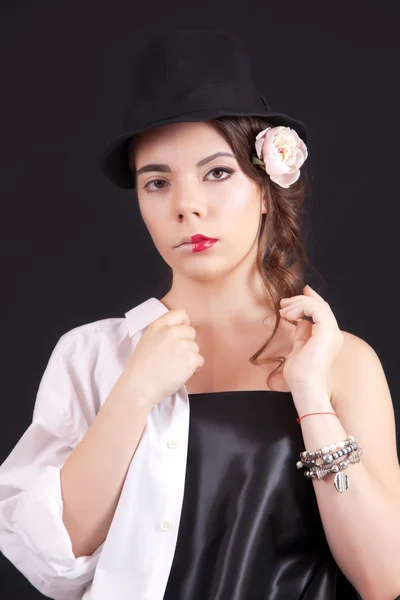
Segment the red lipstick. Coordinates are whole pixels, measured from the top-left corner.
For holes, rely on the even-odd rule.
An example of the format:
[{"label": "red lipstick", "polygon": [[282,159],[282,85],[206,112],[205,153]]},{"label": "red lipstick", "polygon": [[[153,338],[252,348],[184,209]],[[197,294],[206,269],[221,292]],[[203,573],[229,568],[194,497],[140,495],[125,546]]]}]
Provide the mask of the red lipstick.
[{"label": "red lipstick", "polygon": [[208,237],[201,234],[197,234],[192,236],[191,235],[192,245],[192,252],[200,252],[209,248],[214,245],[214,243],[218,240],[213,238],[208,238]]},{"label": "red lipstick", "polygon": [[204,239],[199,241],[192,244],[192,252],[200,252],[207,249],[212,247],[218,240],[214,240],[207,238],[209,239]]},{"label": "red lipstick", "polygon": [[214,238],[210,238],[201,234],[196,234],[191,236],[191,241],[194,243],[204,240],[215,240]]},{"label": "red lipstick", "polygon": [[212,247],[218,240],[214,238],[210,238],[201,234],[196,234],[188,238],[182,238],[187,241],[183,241],[177,248],[181,249],[181,251],[188,252],[200,252],[207,249]]}]

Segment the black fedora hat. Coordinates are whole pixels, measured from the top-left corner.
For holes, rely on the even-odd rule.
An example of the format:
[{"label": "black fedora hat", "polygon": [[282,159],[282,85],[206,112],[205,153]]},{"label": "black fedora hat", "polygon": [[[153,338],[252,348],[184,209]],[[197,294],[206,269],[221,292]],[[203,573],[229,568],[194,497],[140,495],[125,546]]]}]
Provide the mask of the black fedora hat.
[{"label": "black fedora hat", "polygon": [[246,50],[242,42],[231,33],[223,30],[173,30],[148,40],[135,58],[132,75],[133,92],[121,130],[121,134],[110,142],[100,157],[100,167],[103,174],[117,186],[124,189],[135,189],[135,181],[128,164],[128,149],[132,136],[159,126],[177,122],[207,121],[222,116],[258,116],[268,118],[272,126],[281,125],[294,129],[303,141],[307,143],[307,129],[303,122],[272,110],[254,83]]}]

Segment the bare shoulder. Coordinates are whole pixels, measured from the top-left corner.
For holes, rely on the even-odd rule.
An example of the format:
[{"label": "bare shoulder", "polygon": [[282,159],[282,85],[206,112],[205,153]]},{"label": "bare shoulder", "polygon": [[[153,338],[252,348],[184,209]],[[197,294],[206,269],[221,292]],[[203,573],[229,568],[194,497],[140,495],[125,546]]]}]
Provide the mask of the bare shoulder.
[{"label": "bare shoulder", "polygon": [[337,368],[341,367],[342,369],[348,365],[348,359],[364,344],[368,344],[363,339],[354,334],[344,330],[340,330],[343,336],[343,343],[334,363]]},{"label": "bare shoulder", "polygon": [[362,384],[367,385],[370,378],[383,375],[383,369],[379,358],[375,351],[369,343],[360,337],[348,331],[341,330],[343,337],[343,344],[332,366],[331,388],[332,392],[331,402],[333,406],[347,404],[350,400],[356,389],[360,390]]}]

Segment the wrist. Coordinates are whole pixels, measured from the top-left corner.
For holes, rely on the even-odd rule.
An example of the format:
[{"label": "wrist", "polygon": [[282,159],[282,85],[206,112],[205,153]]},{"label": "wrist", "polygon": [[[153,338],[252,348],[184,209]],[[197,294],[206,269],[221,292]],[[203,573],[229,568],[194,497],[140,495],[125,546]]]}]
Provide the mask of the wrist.
[{"label": "wrist", "polygon": [[148,386],[142,384],[139,377],[133,375],[126,370],[121,376],[116,385],[118,388],[118,393],[121,403],[135,406],[135,407],[146,410],[151,410],[151,409],[155,403],[155,401]]},{"label": "wrist", "polygon": [[326,389],[319,388],[307,386],[295,386],[291,391],[296,408],[300,417],[307,413],[326,411],[332,412],[333,410],[329,393]]}]

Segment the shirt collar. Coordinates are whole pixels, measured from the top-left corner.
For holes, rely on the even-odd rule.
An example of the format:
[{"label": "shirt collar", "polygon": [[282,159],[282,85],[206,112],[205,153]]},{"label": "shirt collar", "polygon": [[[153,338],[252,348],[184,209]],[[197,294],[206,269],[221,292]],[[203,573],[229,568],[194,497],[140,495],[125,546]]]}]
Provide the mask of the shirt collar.
[{"label": "shirt collar", "polygon": [[134,307],[124,314],[127,320],[129,335],[132,337],[141,330],[148,326],[152,322],[168,312],[169,310],[161,301],[154,297],[152,297]]}]

